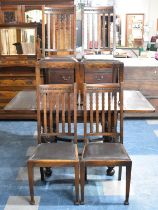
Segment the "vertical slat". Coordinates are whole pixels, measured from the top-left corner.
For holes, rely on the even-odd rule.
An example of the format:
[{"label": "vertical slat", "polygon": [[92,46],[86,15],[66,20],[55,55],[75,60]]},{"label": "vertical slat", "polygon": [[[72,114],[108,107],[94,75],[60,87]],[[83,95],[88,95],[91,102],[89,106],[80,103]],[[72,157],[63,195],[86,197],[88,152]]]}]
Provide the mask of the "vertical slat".
[{"label": "vertical slat", "polygon": [[92,17],[92,45],[93,51],[95,48],[95,44],[94,46],[95,40],[95,32],[96,28],[95,27],[94,15],[93,13],[91,19]]},{"label": "vertical slat", "polygon": [[69,43],[69,49],[72,49],[72,15],[70,13],[69,17],[70,15],[70,26],[69,30],[70,30]]},{"label": "vertical slat", "polygon": [[56,132],[59,133],[59,103],[60,105],[59,100],[59,96],[61,95],[57,94],[56,95]]},{"label": "vertical slat", "polygon": [[45,6],[42,6],[42,54],[44,58],[45,56],[45,13],[44,12]]},{"label": "vertical slat", "polygon": [[108,12],[108,48],[110,48],[110,14]]},{"label": "vertical slat", "polygon": [[50,133],[54,132],[53,131],[53,104],[52,100],[53,102],[53,97],[51,93],[49,93],[49,111],[50,125]]},{"label": "vertical slat", "polygon": [[61,20],[61,15],[57,15],[57,17],[58,21],[57,19],[58,25],[58,43],[57,48],[59,51],[60,47],[60,31],[61,23],[60,25],[61,21],[60,18]]},{"label": "vertical slat", "polygon": [[103,92],[102,95],[102,132],[105,132],[105,103],[104,105],[105,97]]},{"label": "vertical slat", "polygon": [[93,94],[91,93],[89,93],[90,99],[90,131],[92,134],[93,130]]},{"label": "vertical slat", "polygon": [[99,102],[98,97],[98,92],[96,92],[96,131],[98,134],[99,130],[99,113],[98,106]]},{"label": "vertical slat", "polygon": [[[50,50],[50,14],[49,12],[47,15],[47,42],[48,50]],[[48,53],[49,57],[50,55],[50,51]]]},{"label": "vertical slat", "polygon": [[[85,36],[86,32],[85,34],[86,30],[84,29],[86,29],[85,25],[86,27],[85,22],[85,17],[84,10],[82,7],[81,13],[82,27],[82,51],[84,51],[85,45]],[[83,36],[84,34],[84,38]]]},{"label": "vertical slat", "polygon": [[102,32],[102,44],[103,50],[105,47],[105,37],[106,39],[105,34],[105,13],[103,13],[103,19]]},{"label": "vertical slat", "polygon": [[109,91],[108,93],[108,132],[112,131],[111,130],[111,95]]},{"label": "vertical slat", "polygon": [[61,95],[62,99],[61,97],[62,103],[62,111],[61,109],[62,113],[62,133],[65,133],[65,94],[64,93]]},{"label": "vertical slat", "polygon": [[44,133],[47,133],[47,97],[46,93],[44,93],[43,98],[43,107],[44,121]]},{"label": "vertical slat", "polygon": [[67,20],[66,22],[67,18],[67,16],[65,13],[64,17],[64,21],[63,19],[64,23],[63,25],[64,31],[63,29],[64,33],[64,48],[65,50],[68,46],[67,45],[67,35],[66,31],[67,25]]},{"label": "vertical slat", "polygon": [[90,37],[90,26],[89,21],[90,17],[89,19],[90,14],[87,14],[87,49],[90,49],[89,43]]},{"label": "vertical slat", "polygon": [[72,22],[73,25],[72,30],[73,28],[72,39],[72,47],[75,52],[76,46],[76,26],[75,28],[76,24],[76,14],[75,16],[76,12],[76,7],[74,7],[74,14],[72,15],[73,17],[73,24]]},{"label": "vertical slat", "polygon": [[117,132],[117,92],[115,92],[114,95],[114,132]]},{"label": "vertical slat", "polygon": [[97,18],[97,27],[98,25],[97,30],[97,37],[98,45],[98,49],[100,49],[101,45],[101,27],[100,16],[98,13]]},{"label": "vertical slat", "polygon": [[56,15],[52,15],[52,21],[53,27],[52,25],[53,30],[52,33],[52,37],[53,41],[52,39],[53,43],[53,49],[54,49],[58,48],[56,46]]},{"label": "vertical slat", "polygon": [[72,133],[71,132],[71,96],[70,98],[71,94],[69,92],[68,94],[68,134]]}]

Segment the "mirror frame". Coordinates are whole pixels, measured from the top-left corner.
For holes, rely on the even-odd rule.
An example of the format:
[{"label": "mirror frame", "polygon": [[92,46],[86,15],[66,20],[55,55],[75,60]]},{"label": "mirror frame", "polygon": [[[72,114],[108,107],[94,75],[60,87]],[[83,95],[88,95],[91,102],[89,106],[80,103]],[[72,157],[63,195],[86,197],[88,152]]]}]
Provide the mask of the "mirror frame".
[{"label": "mirror frame", "polygon": [[18,24],[0,24],[0,30],[3,29],[11,28],[24,29],[34,29],[35,31],[35,54],[29,55],[25,54],[9,55],[2,55],[1,52],[1,42],[0,45],[0,57],[3,58],[8,57],[6,58],[10,57],[9,58],[13,57],[11,58],[15,57],[15,58],[19,57],[24,58],[24,57],[29,58],[27,57],[33,58],[37,58],[38,53],[38,49],[37,34],[37,24],[35,23],[22,23]]}]

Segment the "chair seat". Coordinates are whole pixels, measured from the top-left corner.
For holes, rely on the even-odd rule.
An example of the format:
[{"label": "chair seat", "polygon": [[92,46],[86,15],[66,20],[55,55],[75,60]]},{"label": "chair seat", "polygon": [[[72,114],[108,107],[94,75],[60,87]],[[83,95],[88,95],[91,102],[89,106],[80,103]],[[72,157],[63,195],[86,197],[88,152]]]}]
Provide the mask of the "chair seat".
[{"label": "chair seat", "polygon": [[54,160],[75,160],[76,158],[75,152],[76,150],[76,145],[75,145],[72,143],[43,143],[39,145],[38,145],[34,153],[30,159],[35,160]]},{"label": "chair seat", "polygon": [[127,153],[123,145],[124,144],[116,143],[91,143],[86,146],[83,156],[83,160],[92,160],[90,161],[97,160],[113,160],[120,161],[120,160],[127,161],[125,160],[130,161],[130,158]]}]

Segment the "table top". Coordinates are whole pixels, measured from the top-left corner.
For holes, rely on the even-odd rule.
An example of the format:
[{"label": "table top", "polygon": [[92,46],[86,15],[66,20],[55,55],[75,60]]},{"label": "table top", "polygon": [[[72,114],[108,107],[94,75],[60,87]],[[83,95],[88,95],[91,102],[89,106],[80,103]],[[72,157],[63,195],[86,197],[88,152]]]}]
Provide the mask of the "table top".
[{"label": "table top", "polygon": [[125,67],[158,67],[158,61],[154,58],[117,58],[112,56],[114,55],[85,55],[85,59],[88,60],[117,60],[121,62],[123,62]]},{"label": "table top", "polygon": [[[128,113],[132,112],[137,113],[141,113],[154,112],[155,110],[155,109],[149,102],[141,93],[140,91],[128,90],[124,90],[124,111]],[[34,90],[23,90],[25,91],[21,91],[5,106],[4,110],[9,111],[35,111],[36,109],[36,91]]]}]

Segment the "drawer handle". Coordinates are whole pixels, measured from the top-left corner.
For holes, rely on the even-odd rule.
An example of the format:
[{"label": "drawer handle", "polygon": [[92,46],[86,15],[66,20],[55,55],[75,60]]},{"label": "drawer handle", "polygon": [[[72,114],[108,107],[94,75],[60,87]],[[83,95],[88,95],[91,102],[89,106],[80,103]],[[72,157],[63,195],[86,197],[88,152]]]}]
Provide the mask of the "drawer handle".
[{"label": "drawer handle", "polygon": [[96,80],[99,81],[103,79],[104,78],[103,74],[102,76],[96,76]]},{"label": "drawer handle", "polygon": [[67,81],[71,79],[71,76],[67,76],[66,78],[66,76],[62,76],[62,79],[65,81]]}]

